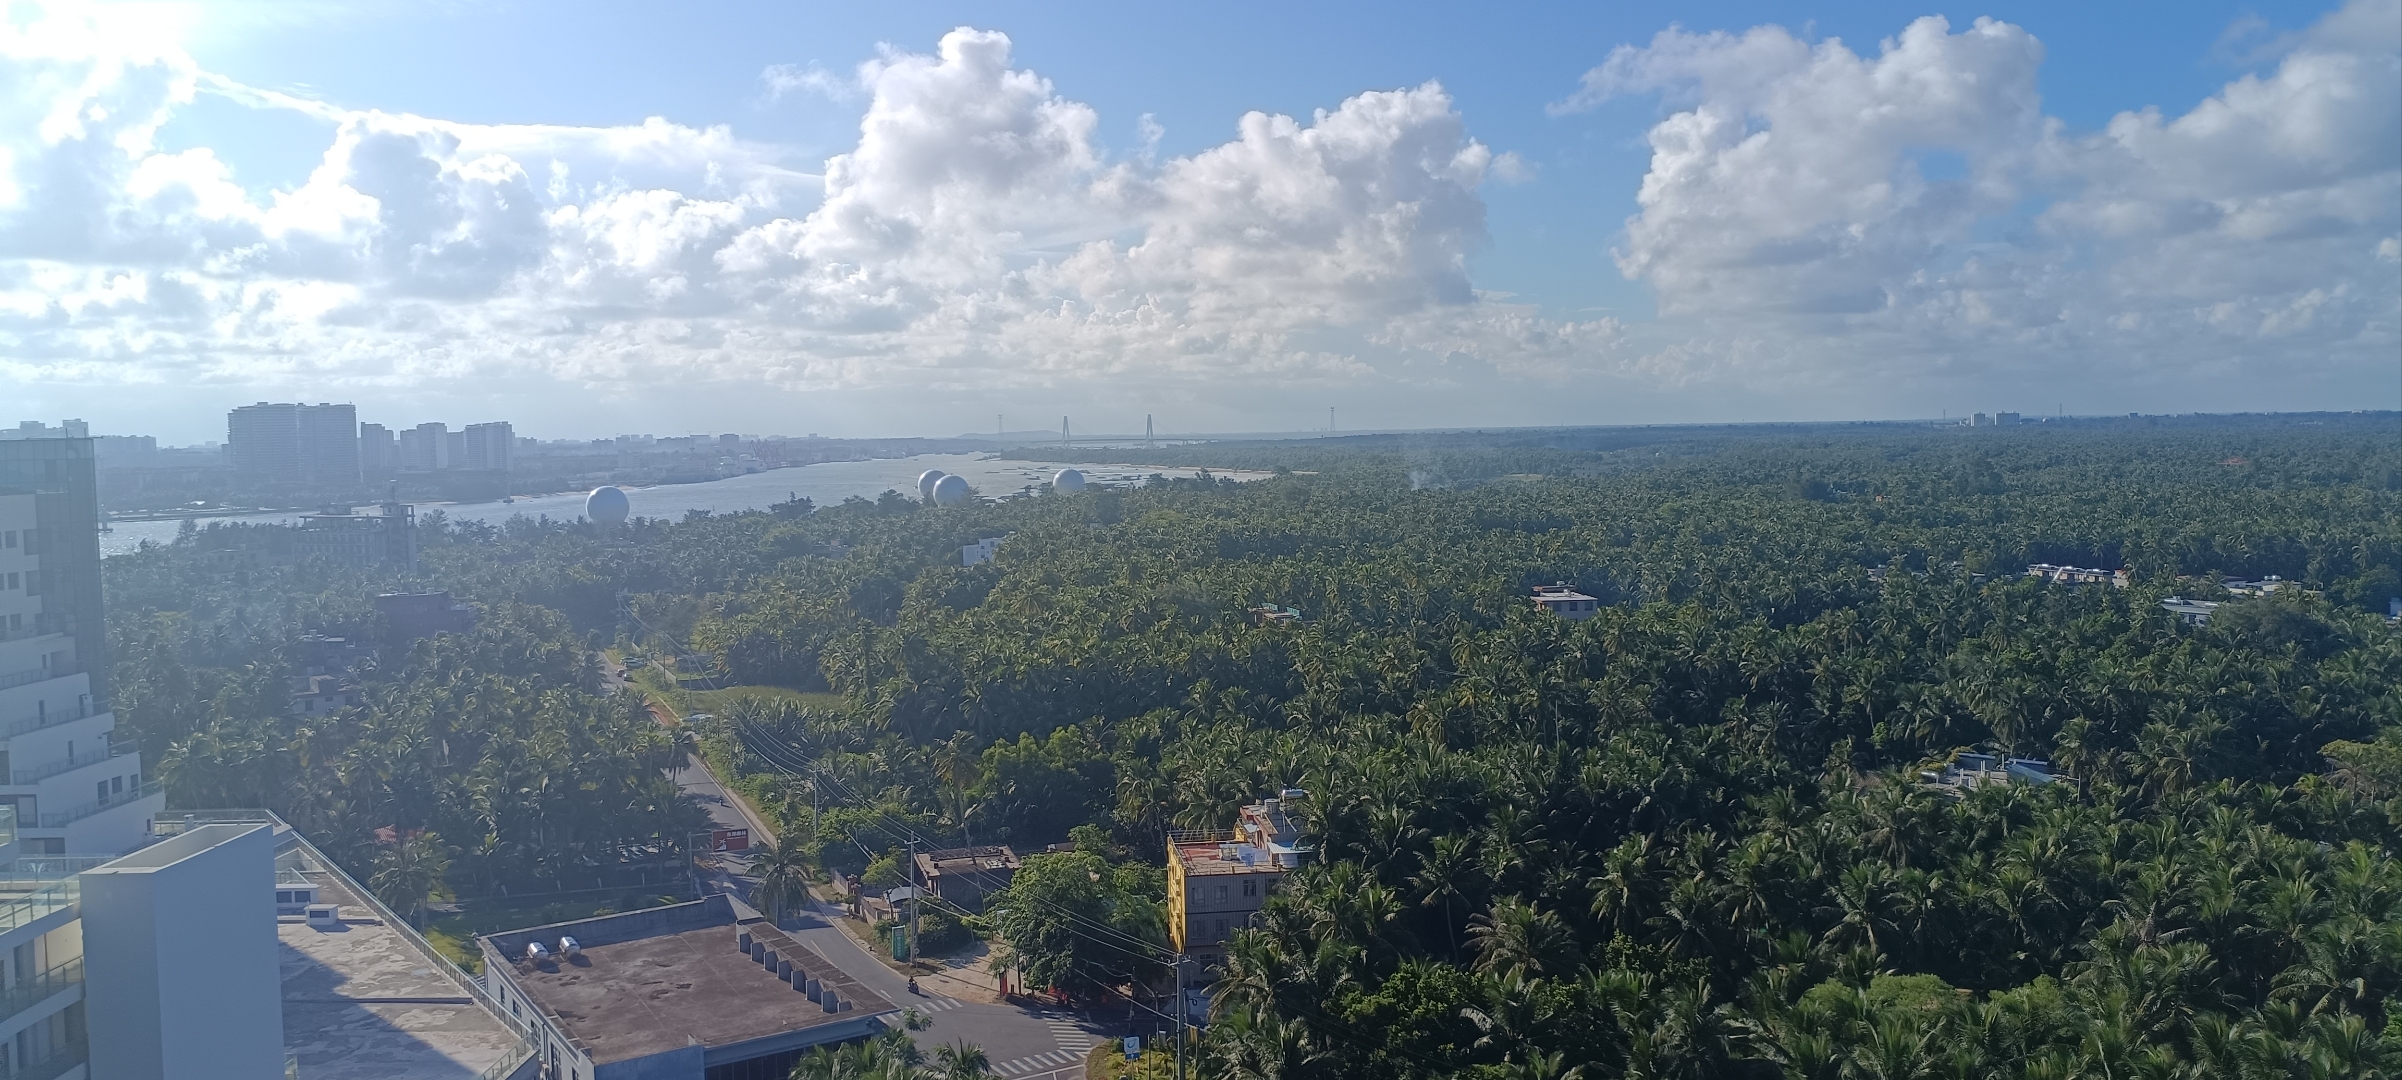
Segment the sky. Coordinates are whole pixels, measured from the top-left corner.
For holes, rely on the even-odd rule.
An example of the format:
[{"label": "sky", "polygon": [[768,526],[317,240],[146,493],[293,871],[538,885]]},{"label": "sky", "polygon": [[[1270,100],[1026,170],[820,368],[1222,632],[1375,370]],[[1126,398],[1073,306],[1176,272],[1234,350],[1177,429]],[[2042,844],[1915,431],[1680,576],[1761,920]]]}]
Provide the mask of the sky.
[{"label": "sky", "polygon": [[2033,415],[2402,407],[2402,0],[2317,4],[1434,4],[270,2],[71,4],[0,1],[0,406],[0,421],[71,418],[180,445],[222,439],[224,409],[258,400],[349,401],[386,426],[507,420],[536,438],[711,432],[892,436],[1051,428],[1093,433],[1312,430],[1427,427],[1904,418],[2009,410]]}]

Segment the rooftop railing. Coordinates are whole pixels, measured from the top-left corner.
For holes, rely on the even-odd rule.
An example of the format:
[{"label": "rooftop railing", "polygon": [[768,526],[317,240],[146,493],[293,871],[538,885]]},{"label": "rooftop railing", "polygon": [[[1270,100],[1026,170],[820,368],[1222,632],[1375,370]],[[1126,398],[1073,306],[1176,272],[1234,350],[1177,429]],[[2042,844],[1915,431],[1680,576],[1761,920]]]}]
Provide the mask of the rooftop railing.
[{"label": "rooftop railing", "polygon": [[159,793],[162,789],[160,781],[154,779],[122,792],[113,794],[105,798],[82,804],[55,813],[47,812],[40,814],[38,827],[46,830],[62,828],[74,822],[112,808],[128,804]]},{"label": "rooftop railing", "polygon": [[399,932],[403,942],[429,966],[466,991],[466,995],[519,1040],[498,1060],[478,1074],[477,1080],[504,1080],[537,1054],[532,1030],[491,996],[481,980],[470,976],[416,933],[410,923],[395,913],[270,810],[236,809],[161,813],[153,821],[155,835],[171,835],[199,825],[225,823],[262,823],[272,825],[277,833],[279,881],[288,870],[304,875],[328,877],[378,920]]}]

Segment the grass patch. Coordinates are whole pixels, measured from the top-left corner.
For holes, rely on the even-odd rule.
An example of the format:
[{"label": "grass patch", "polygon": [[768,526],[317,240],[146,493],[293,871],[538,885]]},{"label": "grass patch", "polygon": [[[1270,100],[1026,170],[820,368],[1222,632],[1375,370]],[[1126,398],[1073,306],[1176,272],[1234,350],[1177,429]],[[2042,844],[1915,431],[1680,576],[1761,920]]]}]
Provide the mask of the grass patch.
[{"label": "grass patch", "polygon": [[1144,1035],[1145,1047],[1139,1059],[1130,1061],[1125,1057],[1121,1043],[1113,1039],[1095,1046],[1087,1053],[1085,1076],[1090,1080],[1172,1080],[1176,1076],[1175,1059],[1172,1046],[1151,1046],[1152,1035]]},{"label": "grass patch", "polygon": [[424,935],[436,949],[471,974],[481,973],[481,957],[472,940],[479,935],[685,902],[683,897],[637,891],[593,898],[516,903],[500,902],[479,902],[466,910],[431,920]]}]

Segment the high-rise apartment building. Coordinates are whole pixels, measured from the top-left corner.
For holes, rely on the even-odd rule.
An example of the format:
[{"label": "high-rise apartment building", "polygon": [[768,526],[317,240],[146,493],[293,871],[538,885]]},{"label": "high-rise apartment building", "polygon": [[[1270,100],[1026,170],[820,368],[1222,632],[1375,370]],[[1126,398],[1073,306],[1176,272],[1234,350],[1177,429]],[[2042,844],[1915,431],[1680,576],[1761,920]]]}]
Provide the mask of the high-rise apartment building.
[{"label": "high-rise apartment building", "polygon": [[446,424],[438,422],[429,422],[398,432],[398,470],[404,472],[431,472],[448,468],[450,463],[449,440]]},{"label": "high-rise apartment building", "polygon": [[245,480],[309,485],[324,488],[353,488],[360,479],[360,454],[355,406],[348,404],[259,403],[234,409],[228,414],[228,444],[235,473]]},{"label": "high-rise apartment building", "polygon": [[320,404],[298,406],[298,424],[300,479],[307,486],[324,489],[346,489],[356,487],[361,479],[360,448],[355,406],[348,404]]},{"label": "high-rise apartment building", "polygon": [[359,455],[362,474],[368,477],[387,477],[399,468],[399,448],[395,433],[381,424],[363,423],[359,425]]},{"label": "high-rise apartment building", "polygon": [[228,452],[233,471],[244,479],[277,482],[296,482],[300,476],[298,408],[296,404],[259,402],[253,405],[235,408],[228,413]]},{"label": "high-rise apartment building", "polygon": [[108,665],[102,616],[95,455],[89,438],[0,440],[0,803],[14,807],[21,849],[30,854],[114,854],[138,845],[164,800],[157,784],[146,776],[139,753],[116,737],[108,700]]},{"label": "high-rise apartment building", "polygon": [[60,427],[52,428],[36,420],[21,421],[15,429],[0,429],[0,440],[58,438],[83,438],[88,436],[88,425],[84,420],[69,419],[62,421]]},{"label": "high-rise apartment building", "polygon": [[514,442],[513,426],[506,421],[467,425],[462,434],[462,453],[459,460],[453,462],[453,468],[504,473],[509,471]]}]

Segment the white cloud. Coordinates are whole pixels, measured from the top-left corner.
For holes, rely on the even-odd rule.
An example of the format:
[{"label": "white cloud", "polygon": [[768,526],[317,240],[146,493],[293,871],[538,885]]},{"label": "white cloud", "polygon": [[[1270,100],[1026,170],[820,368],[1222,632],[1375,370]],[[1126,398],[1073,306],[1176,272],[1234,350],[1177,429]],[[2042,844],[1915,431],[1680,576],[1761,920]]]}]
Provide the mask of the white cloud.
[{"label": "white cloud", "polygon": [[1939,17],[1920,18],[1867,56],[1834,39],[1811,45],[1774,26],[1739,34],[1665,31],[1648,46],[1618,48],[1557,111],[1576,112],[1615,95],[1659,92],[1676,110],[1651,130],[1652,161],[1616,257],[1623,272],[1652,286],[1665,319],[1647,332],[1682,355],[1740,356],[1739,341],[1781,337],[1791,343],[1776,362],[1727,368],[1730,378],[1800,381],[1965,369],[2003,378],[2075,370],[2088,379],[2157,377],[2162,353],[2268,371],[2389,363],[2398,343],[2394,276],[2361,238],[2392,234],[2402,202],[2402,80],[2397,80],[2402,3],[2357,0],[2286,44],[2273,72],[2244,76],[2180,117],[2152,108],[2119,114],[2099,133],[2076,136],[2042,114],[2036,89],[2043,48],[2021,28],[1984,18],[1957,34]]},{"label": "white cloud", "polygon": [[804,66],[785,64],[771,65],[762,71],[760,78],[765,100],[771,102],[793,95],[810,95],[839,103],[854,100],[859,94],[859,80],[836,75],[814,62]]},{"label": "white cloud", "polygon": [[[2011,24],[1918,19],[1870,54],[1763,26],[1738,34],[1671,31],[1612,53],[1557,110],[1571,113],[1613,96],[1659,94],[1670,112],[1650,130],[1651,164],[1615,252],[1618,266],[1658,298],[1658,320],[1569,322],[1475,286],[1470,259],[1486,242],[1484,183],[1533,183],[1533,168],[1474,139],[1441,84],[1363,93],[1305,118],[1251,112],[1219,146],[1163,158],[1157,122],[1138,117],[1131,154],[1103,145],[1099,114],[1013,62],[1007,36],[961,27],[924,55],[890,48],[842,78],[814,66],[768,68],[764,91],[864,98],[857,144],[817,166],[719,127],[479,125],[308,102],[202,72],[170,39],[81,10],[0,25],[0,379],[129,383],[190,380],[362,387],[531,378],[621,389],[725,380],[798,388],[997,390],[1069,382],[1195,389],[1331,385],[1437,388],[1602,375],[1631,387],[1824,384],[1904,373],[2078,371],[2156,376],[2190,363],[2341,366],[2395,347],[2398,160],[2395,0],[2361,0],[2277,46],[2274,70],[2242,78],[2186,113],[2125,112],[2099,132],[2072,133],[2044,115],[2036,90],[2043,46]],[[160,127],[199,94],[317,117],[334,134],[305,182],[260,195],[209,148],[165,149]]]}]

